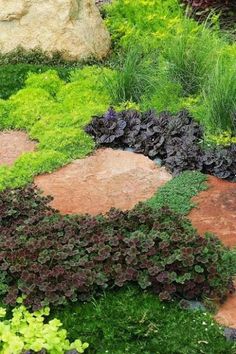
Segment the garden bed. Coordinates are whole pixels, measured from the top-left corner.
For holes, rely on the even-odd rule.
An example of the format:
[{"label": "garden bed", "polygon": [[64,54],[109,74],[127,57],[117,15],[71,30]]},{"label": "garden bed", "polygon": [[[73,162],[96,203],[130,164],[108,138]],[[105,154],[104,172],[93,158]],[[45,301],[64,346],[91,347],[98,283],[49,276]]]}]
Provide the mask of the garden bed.
[{"label": "garden bed", "polygon": [[95,354],[144,354],[235,354],[235,313],[236,235],[235,225],[236,195],[236,94],[235,73],[236,45],[222,33],[216,21],[209,26],[186,17],[180,2],[173,0],[136,1],[130,0],[115,0],[100,9],[112,37],[112,51],[105,61],[66,62],[58,52],[51,56],[38,50],[26,52],[20,48],[12,53],[0,55],[0,186],[0,292],[2,307],[0,311],[0,353]]}]

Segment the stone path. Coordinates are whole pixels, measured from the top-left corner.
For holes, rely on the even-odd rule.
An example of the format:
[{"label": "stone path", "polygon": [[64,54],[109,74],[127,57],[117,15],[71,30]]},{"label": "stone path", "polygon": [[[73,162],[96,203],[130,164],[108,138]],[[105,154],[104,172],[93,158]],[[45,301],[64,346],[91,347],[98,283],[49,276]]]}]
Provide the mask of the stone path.
[{"label": "stone path", "polygon": [[[225,326],[233,328],[236,328],[236,291],[235,293],[229,296],[227,300],[220,308],[218,312],[215,317],[216,321]],[[236,277],[234,283],[236,288]]]},{"label": "stone path", "polygon": [[[189,217],[193,224],[198,230],[199,234],[204,235],[205,232],[212,232],[218,236],[226,246],[232,247],[236,247],[236,183],[224,181],[210,175],[208,178],[209,189],[200,193],[195,197],[193,199],[198,206],[190,212]],[[228,297],[227,301],[221,306],[215,318],[222,325],[229,327],[236,328],[236,293]],[[236,279],[235,281],[235,287],[236,285]]]},{"label": "stone path", "polygon": [[190,211],[189,217],[193,224],[197,229],[200,235],[204,235],[205,232],[212,232],[218,236],[226,246],[232,247],[236,247],[236,183],[225,181],[212,176],[208,176],[209,189],[198,194],[193,200],[198,206]]},{"label": "stone path", "polygon": [[164,168],[157,167],[154,162],[145,156],[125,151],[109,149],[99,149],[93,155],[84,159],[77,160],[53,173],[36,177],[35,182],[38,187],[43,190],[45,194],[51,194],[54,198],[52,206],[65,214],[86,213],[94,215],[107,212],[112,206],[124,210],[131,209],[134,205],[151,197],[156,192],[157,188],[164,184],[171,179],[171,175]]},{"label": "stone path", "polygon": [[25,152],[27,152],[34,151],[36,144],[36,143],[29,139],[27,134],[23,132],[17,131],[10,131],[6,132],[0,132],[0,165],[12,165],[19,156]]}]

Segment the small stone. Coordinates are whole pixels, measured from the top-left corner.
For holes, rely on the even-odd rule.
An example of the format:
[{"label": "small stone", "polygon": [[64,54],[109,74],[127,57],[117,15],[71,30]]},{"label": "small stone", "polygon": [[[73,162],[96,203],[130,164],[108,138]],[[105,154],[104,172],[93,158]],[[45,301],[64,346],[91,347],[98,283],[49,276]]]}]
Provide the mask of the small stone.
[{"label": "small stone", "polygon": [[227,326],[224,330],[224,334],[227,339],[229,340],[236,341],[236,328],[227,328]]},{"label": "small stone", "polygon": [[162,160],[160,158],[156,158],[152,161],[159,166],[162,166]]},{"label": "small stone", "polygon": [[135,149],[131,147],[127,147],[123,149],[124,151],[131,152],[135,152]]},{"label": "small stone", "polygon": [[199,301],[189,300],[184,299],[182,300],[181,300],[179,304],[181,308],[185,309],[194,310],[199,310],[206,311],[206,309],[204,305],[200,302]]}]

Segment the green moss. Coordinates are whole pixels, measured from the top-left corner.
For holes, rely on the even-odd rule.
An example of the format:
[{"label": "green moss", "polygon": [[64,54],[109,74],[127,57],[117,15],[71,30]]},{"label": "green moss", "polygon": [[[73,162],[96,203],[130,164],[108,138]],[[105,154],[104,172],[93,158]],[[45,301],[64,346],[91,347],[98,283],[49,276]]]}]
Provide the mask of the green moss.
[{"label": "green moss", "polygon": [[[24,85],[29,73],[42,73],[49,70],[52,67],[48,66],[45,66],[42,64],[33,65],[35,64],[7,64],[1,65],[1,56],[0,54],[0,98],[5,99],[9,98],[13,94],[15,94],[18,90],[22,89]],[[60,78],[64,80],[68,80],[71,69],[69,68],[57,67],[55,68]]]},{"label": "green moss", "polygon": [[236,353],[234,343],[226,341],[223,335],[223,331],[214,321],[211,315],[205,312],[184,310],[180,309],[177,303],[163,303],[158,300],[157,296],[146,292],[142,292],[135,288],[127,288],[114,292],[107,292],[100,298],[89,303],[68,305],[67,307],[58,309],[51,314],[61,320],[68,331],[69,339],[73,340],[78,337],[89,342],[89,347],[86,354],[102,354],[106,353],[115,354],[122,354],[126,353],[133,354],[195,354],[199,353],[216,354],[231,354]]},{"label": "green moss", "polygon": [[13,167],[0,169],[0,189],[21,186],[32,180],[35,175],[46,172],[50,172],[59,167],[76,158],[82,158],[87,155],[94,149],[95,145],[91,137],[85,133],[83,129],[84,125],[88,123],[93,115],[102,113],[107,110],[110,102],[110,96],[101,78],[104,73],[113,73],[109,70],[92,66],[76,70],[72,73],[70,82],[66,83],[60,79],[56,71],[50,71],[40,74],[30,74],[25,83],[25,87],[12,96],[6,101],[0,99],[0,129],[19,129],[26,130],[31,138],[38,141],[37,150],[31,153],[27,153],[18,158]]},{"label": "green moss", "polygon": [[161,207],[167,205],[175,211],[186,214],[196,205],[192,202],[191,198],[196,195],[201,191],[208,189],[205,182],[207,178],[206,175],[196,171],[192,172],[191,171],[187,171],[174,178],[158,190],[156,194],[150,199],[146,203],[150,206],[156,209]]}]

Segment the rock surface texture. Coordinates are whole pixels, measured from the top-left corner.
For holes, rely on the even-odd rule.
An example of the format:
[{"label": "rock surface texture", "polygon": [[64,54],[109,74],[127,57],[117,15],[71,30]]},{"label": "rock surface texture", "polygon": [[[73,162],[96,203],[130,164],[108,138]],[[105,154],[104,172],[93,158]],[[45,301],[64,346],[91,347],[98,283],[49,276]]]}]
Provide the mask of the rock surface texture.
[{"label": "rock surface texture", "polygon": [[14,131],[10,131],[8,132],[0,132],[0,165],[12,165],[19,156],[25,152],[29,152],[34,150],[35,148],[36,143],[30,140],[29,139],[26,133],[22,132]]},{"label": "rock surface texture", "polygon": [[225,181],[209,175],[208,179],[209,189],[198,194],[193,200],[197,205],[197,207],[193,209],[189,215],[189,218],[202,236],[206,232],[211,232],[217,235],[226,246],[236,247],[236,183]]},{"label": "rock surface texture", "polygon": [[104,25],[99,11],[94,0],[0,0],[0,51],[4,52],[8,52],[15,49],[20,46],[26,49],[40,48],[44,51],[51,53],[57,51],[64,52],[65,59],[83,59],[92,56],[99,58],[105,57],[109,50],[110,44],[110,37],[108,32]]},{"label": "rock surface texture", "polygon": [[[218,236],[225,245],[231,247],[236,247],[236,183],[224,181],[210,175],[208,178],[209,189],[198,194],[193,200],[198,206],[190,212],[189,216],[191,221],[201,235],[204,235],[205,232],[211,232]],[[220,324],[227,327],[236,328],[236,292],[228,297],[227,301],[221,306],[215,318]],[[236,278],[235,280],[235,288],[236,286]]]},{"label": "rock surface texture", "polygon": [[[236,329],[236,293],[235,293],[231,295],[230,295],[227,300],[220,308],[218,312],[215,317],[216,321],[218,322],[222,325],[227,327],[234,328]],[[234,283],[236,288],[236,277]]]},{"label": "rock surface texture", "polygon": [[147,157],[130,152],[110,149],[99,149],[93,155],[84,159],[77,160],[70,164],[53,173],[36,177],[35,182],[38,187],[43,190],[46,195],[52,195],[54,199],[51,205],[65,214],[86,213],[94,215],[107,212],[110,208],[115,207],[124,210],[131,209],[134,205],[151,197],[156,192],[157,188],[164,184],[171,179],[171,175],[163,168],[159,168]]}]

